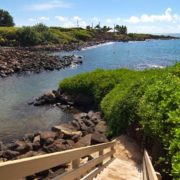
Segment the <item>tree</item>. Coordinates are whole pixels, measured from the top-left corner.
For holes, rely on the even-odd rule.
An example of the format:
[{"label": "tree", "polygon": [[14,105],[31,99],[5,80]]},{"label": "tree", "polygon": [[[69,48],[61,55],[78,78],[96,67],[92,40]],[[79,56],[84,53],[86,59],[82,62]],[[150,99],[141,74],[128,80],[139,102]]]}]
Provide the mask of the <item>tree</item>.
[{"label": "tree", "polygon": [[86,26],[86,29],[89,30],[91,29],[91,26],[87,25],[89,26]]},{"label": "tree", "polygon": [[112,29],[113,28],[111,28],[107,26],[103,26],[102,30],[104,31],[102,32],[106,32]]},{"label": "tree", "polygon": [[123,26],[116,25],[115,27],[115,31],[116,30],[121,34],[127,34],[127,27],[122,25]]},{"label": "tree", "polygon": [[96,25],[95,28],[96,29],[100,30],[101,29],[100,24],[100,23]]},{"label": "tree", "polygon": [[14,26],[15,25],[13,19],[13,18],[9,13],[9,12],[2,9],[0,9],[0,26],[11,27],[9,26]]}]

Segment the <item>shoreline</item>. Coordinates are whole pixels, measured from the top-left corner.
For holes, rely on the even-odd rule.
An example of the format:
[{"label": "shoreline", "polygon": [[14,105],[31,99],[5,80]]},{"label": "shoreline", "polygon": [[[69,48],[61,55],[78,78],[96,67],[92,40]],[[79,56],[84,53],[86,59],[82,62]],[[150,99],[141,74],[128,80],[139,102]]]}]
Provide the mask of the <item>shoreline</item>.
[{"label": "shoreline", "polygon": [[[96,40],[78,43],[61,44],[55,45],[42,45],[27,47],[1,47],[0,50],[0,77],[4,78],[8,76],[10,76],[14,74],[22,74],[39,73],[43,71],[48,71],[59,70],[63,68],[68,67],[74,64],[81,64],[83,61],[79,59],[75,59],[70,56],[65,58],[48,54],[51,52],[57,52],[68,51],[66,52],[77,50],[85,50],[94,46],[98,46],[102,45],[106,43],[117,42],[127,42],[144,41],[148,41],[146,40],[148,39],[136,39],[124,40],[112,39],[110,40]],[[178,39],[178,38],[167,36],[168,37],[164,36],[162,37],[161,36],[154,38],[150,39],[147,40],[164,40]]]}]

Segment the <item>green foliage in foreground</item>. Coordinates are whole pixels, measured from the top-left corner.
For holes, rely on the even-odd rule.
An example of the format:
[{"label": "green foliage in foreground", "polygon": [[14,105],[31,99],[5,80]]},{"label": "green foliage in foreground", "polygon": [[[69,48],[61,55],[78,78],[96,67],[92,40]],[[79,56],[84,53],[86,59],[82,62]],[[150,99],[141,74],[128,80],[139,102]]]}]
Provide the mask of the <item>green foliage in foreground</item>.
[{"label": "green foliage in foreground", "polygon": [[113,70],[97,70],[92,72],[79,75],[63,80],[60,84],[60,88],[72,95],[75,96],[79,93],[82,93],[94,99],[94,101],[98,103],[104,114],[109,127],[110,134],[117,135],[124,133],[133,123],[138,123],[143,130],[145,136],[157,140],[161,142],[165,151],[167,152],[165,157],[158,157],[163,160],[161,162],[162,167],[166,167],[162,170],[167,174],[172,175],[174,179],[180,178],[180,137],[180,63],[174,66],[163,69],[155,69],[140,71],[129,70],[125,69]]}]

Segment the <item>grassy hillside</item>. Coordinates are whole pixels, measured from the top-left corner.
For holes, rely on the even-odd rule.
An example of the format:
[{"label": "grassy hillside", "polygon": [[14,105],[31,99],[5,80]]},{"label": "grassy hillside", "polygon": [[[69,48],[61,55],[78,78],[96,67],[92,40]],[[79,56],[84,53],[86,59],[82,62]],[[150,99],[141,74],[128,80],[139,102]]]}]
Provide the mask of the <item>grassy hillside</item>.
[{"label": "grassy hillside", "polygon": [[80,42],[96,40],[106,40],[123,41],[136,40],[141,41],[147,39],[159,39],[169,38],[171,37],[158,36],[147,34],[134,34],[132,33],[128,34],[112,33],[108,33],[102,29],[92,29],[72,28],[50,27],[48,27],[42,24],[38,24],[34,26],[18,27],[0,27],[0,46],[28,46],[54,44],[61,44],[75,42]]},{"label": "grassy hillside", "polygon": [[34,45],[55,44],[61,44],[71,42],[87,41],[88,40],[94,36],[93,32],[89,30],[85,30],[80,28],[73,28],[69,29],[54,27],[50,27],[50,28],[42,24],[40,24],[35,26],[29,27],[23,27],[19,28],[15,27],[0,27],[0,45],[3,46],[30,46]]},{"label": "grassy hillside", "polygon": [[[81,93],[91,97],[95,103],[98,103],[105,116],[105,120],[108,122],[109,128],[109,135],[119,135],[126,132],[131,127],[139,127],[143,133],[145,141],[143,142],[151,151],[156,141],[163,148],[157,149],[161,154],[155,160],[155,167],[161,169],[161,173],[167,178],[167,176],[176,179],[180,178],[180,147],[178,142],[180,142],[180,63],[174,66],[163,69],[155,69],[139,71],[125,69],[111,70],[98,70],[88,73],[82,74],[63,80],[60,84],[60,88],[74,97]],[[151,143],[147,142],[151,140]]]}]

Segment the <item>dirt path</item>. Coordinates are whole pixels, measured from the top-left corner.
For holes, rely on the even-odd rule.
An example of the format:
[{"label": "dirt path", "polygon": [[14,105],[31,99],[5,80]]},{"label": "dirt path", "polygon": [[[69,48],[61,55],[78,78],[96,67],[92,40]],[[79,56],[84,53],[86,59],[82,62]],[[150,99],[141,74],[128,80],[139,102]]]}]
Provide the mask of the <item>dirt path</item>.
[{"label": "dirt path", "polygon": [[141,180],[142,178],[141,173],[142,155],[140,149],[133,139],[132,139],[127,136],[123,135],[118,138],[117,139],[117,143],[115,147],[116,152],[115,155],[115,160],[100,173],[94,180]]}]

